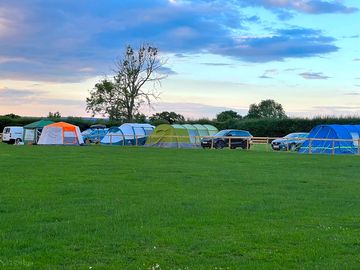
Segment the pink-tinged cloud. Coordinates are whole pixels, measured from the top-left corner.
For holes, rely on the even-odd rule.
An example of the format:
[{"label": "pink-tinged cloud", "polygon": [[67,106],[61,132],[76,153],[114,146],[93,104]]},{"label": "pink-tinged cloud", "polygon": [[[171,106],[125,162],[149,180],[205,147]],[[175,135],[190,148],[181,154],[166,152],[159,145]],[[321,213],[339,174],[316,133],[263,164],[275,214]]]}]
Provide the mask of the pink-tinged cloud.
[{"label": "pink-tinged cloud", "polygon": [[344,5],[341,1],[335,0],[330,1],[318,0],[241,0],[245,5],[254,6],[262,6],[268,9],[273,10],[279,9],[292,10],[297,12],[313,14],[332,13],[352,13],[358,11],[358,7],[351,7]]}]

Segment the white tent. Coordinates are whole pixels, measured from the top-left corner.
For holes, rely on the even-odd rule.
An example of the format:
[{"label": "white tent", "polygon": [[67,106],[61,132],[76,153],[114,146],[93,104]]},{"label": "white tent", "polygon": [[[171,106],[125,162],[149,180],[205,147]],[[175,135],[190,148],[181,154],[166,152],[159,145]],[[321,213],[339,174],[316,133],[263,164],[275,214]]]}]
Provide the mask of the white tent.
[{"label": "white tent", "polygon": [[44,127],[38,142],[39,145],[79,145],[84,143],[79,127],[63,122],[59,122],[57,123],[51,124]]},{"label": "white tent", "polygon": [[152,133],[155,127],[149,124],[126,123],[118,127],[111,127],[107,133],[101,141],[101,144],[130,145],[144,145],[148,136]]}]

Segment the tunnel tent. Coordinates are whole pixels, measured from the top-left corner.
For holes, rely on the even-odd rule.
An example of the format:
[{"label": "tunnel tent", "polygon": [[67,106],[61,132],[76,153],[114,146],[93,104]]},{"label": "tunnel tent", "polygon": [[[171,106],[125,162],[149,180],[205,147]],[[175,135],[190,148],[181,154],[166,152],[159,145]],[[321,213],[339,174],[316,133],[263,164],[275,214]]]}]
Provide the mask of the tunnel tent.
[{"label": "tunnel tent", "polygon": [[218,131],[219,130],[215,127],[211,125],[205,124],[206,125],[202,125],[207,128],[209,135],[210,136],[211,136],[217,133]]},{"label": "tunnel tent", "polygon": [[210,135],[208,129],[203,125],[197,124],[192,125],[197,129],[199,136],[208,136]]},{"label": "tunnel tent", "polygon": [[180,125],[161,124],[155,128],[154,132],[150,135],[146,143],[146,146],[153,146],[169,148],[177,148],[184,147],[191,148],[193,145],[190,140],[189,134],[186,128]]},{"label": "tunnel tent", "polygon": [[216,127],[209,125],[193,124],[183,124],[185,125],[180,125],[187,129],[190,137],[190,141],[193,143],[200,143],[200,137],[210,136],[213,135],[219,131],[215,128]]},{"label": "tunnel tent", "polygon": [[115,126],[110,128],[109,129],[108,131],[100,142],[102,144],[109,144],[120,145],[120,141],[122,145],[124,141],[124,135],[121,129],[120,130],[120,126],[118,127]]},{"label": "tunnel tent", "polygon": [[26,144],[36,144],[38,141],[42,132],[43,128],[48,125],[54,123],[53,121],[45,119],[44,119],[37,121],[24,126],[24,133],[23,142]]},{"label": "tunnel tent", "polygon": [[143,123],[145,124],[131,123],[126,123],[118,127],[114,127],[110,128],[101,141],[101,144],[127,145],[144,145],[147,138],[153,131],[155,127],[149,124]]},{"label": "tunnel tent", "polygon": [[59,122],[48,125],[44,127],[39,139],[38,144],[41,145],[80,145],[84,143],[79,127],[65,122]]},{"label": "tunnel tent", "polygon": [[[197,124],[194,125],[194,126],[198,131],[198,136],[202,137],[214,135],[218,131],[215,127],[208,125],[208,126]],[[200,144],[200,141],[199,142]]]},{"label": "tunnel tent", "polygon": [[[191,143],[195,143],[199,140],[195,137],[199,136],[199,134],[198,129],[193,125],[189,124],[185,124],[181,126],[186,129],[187,129],[190,139]],[[176,126],[180,126],[182,125],[178,125]]]},{"label": "tunnel tent", "polygon": [[[300,153],[305,153],[332,154],[357,154],[359,150],[360,125],[318,125],[311,130],[309,134],[308,139],[302,145],[299,150]],[[320,140],[322,139],[331,139],[329,140]],[[334,138],[334,141],[330,140]]]},{"label": "tunnel tent", "polygon": [[176,124],[171,125],[167,124],[163,124],[156,127],[153,134],[149,137],[146,143],[146,146],[152,146],[174,148],[193,148],[200,147],[200,141],[198,136],[209,136],[214,135],[218,130],[214,127],[205,127],[201,125],[194,125],[186,124],[182,125]]}]

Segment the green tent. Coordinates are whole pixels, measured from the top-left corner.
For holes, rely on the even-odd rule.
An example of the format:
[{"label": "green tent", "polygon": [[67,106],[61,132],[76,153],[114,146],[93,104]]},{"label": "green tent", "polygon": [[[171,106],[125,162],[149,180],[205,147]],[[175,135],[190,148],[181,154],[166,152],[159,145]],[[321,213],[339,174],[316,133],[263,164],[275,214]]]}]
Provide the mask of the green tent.
[{"label": "green tent", "polygon": [[174,148],[189,148],[200,147],[200,136],[211,136],[215,134],[218,130],[214,127],[210,125],[194,125],[186,124],[182,125],[176,124],[171,125],[167,124],[163,124],[156,127],[154,131],[148,138],[146,142],[146,146],[152,146]]},{"label": "green tent", "polygon": [[50,124],[55,123],[53,121],[44,119],[43,120],[37,121],[24,126],[24,136],[23,140],[25,144],[36,144],[41,134],[43,127],[44,127]]}]

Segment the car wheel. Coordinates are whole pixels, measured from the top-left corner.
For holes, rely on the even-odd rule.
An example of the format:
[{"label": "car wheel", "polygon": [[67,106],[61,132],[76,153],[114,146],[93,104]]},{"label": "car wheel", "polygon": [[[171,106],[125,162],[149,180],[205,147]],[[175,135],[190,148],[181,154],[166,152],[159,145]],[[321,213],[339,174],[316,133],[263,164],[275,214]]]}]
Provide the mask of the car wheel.
[{"label": "car wheel", "polygon": [[289,150],[291,151],[295,151],[297,147],[295,143],[294,143],[290,145]]},{"label": "car wheel", "polygon": [[250,143],[248,142],[247,144],[247,141],[245,141],[241,144],[241,148],[245,150],[248,148],[249,150],[250,148]]},{"label": "car wheel", "polygon": [[223,149],[225,146],[225,142],[223,141],[219,141],[215,143],[215,148],[218,149]]}]

